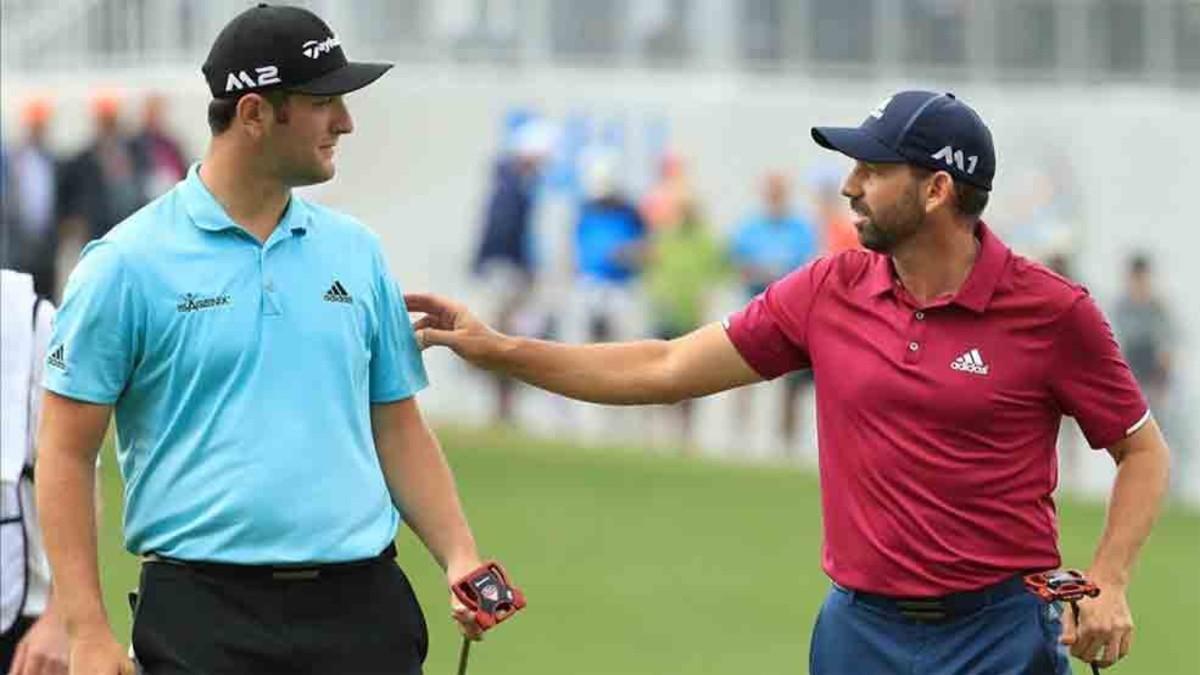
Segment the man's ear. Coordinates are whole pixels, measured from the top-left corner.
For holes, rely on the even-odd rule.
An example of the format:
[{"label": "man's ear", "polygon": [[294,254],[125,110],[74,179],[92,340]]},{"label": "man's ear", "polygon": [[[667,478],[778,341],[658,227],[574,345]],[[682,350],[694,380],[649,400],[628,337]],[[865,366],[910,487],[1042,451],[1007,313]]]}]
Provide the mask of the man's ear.
[{"label": "man's ear", "polygon": [[951,175],[944,171],[936,171],[928,178],[925,193],[925,206],[926,212],[933,212],[940,208],[952,206],[955,198],[954,187],[954,181]]},{"label": "man's ear", "polygon": [[235,120],[252,138],[261,138],[265,133],[265,126],[272,113],[271,105],[262,95],[251,93],[241,97],[237,104]]}]

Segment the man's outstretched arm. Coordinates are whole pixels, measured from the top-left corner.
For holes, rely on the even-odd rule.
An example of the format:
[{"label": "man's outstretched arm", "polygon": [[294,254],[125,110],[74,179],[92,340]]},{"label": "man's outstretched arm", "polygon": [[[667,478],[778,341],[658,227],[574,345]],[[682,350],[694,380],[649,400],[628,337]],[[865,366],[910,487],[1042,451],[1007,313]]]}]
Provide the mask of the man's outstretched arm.
[{"label": "man's outstretched arm", "polygon": [[446,346],[476,366],[510,375],[529,384],[567,397],[594,403],[624,405],[671,403],[719,392],[763,380],[744,360],[730,340],[723,327],[714,323],[671,341],[656,340],[578,345],[509,336],[496,332],[471,314],[464,305],[435,295],[411,294],[404,296],[409,311],[425,314],[413,324],[421,349],[435,345]]}]

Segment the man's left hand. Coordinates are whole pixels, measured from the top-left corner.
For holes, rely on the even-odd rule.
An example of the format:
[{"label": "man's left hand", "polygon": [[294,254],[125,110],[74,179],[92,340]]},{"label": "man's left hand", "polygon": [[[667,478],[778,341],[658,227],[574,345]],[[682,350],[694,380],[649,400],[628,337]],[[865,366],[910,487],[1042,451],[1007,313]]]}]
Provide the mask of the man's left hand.
[{"label": "man's left hand", "polygon": [[45,615],[36,621],[19,643],[15,651],[9,675],[64,675],[68,674],[69,650],[68,637],[64,625],[51,615]]},{"label": "man's left hand", "polygon": [[1102,591],[1096,598],[1084,598],[1078,602],[1078,617],[1068,608],[1064,608],[1061,643],[1070,646],[1070,653],[1077,658],[1100,667],[1109,667],[1127,655],[1130,650],[1133,636],[1133,621],[1126,597],[1126,591],[1123,585],[1107,583],[1093,579]]},{"label": "man's left hand", "polygon": [[[483,630],[476,621],[474,613],[463,604],[451,590],[450,595],[450,604],[453,618],[459,625],[460,632],[469,639],[477,641],[482,640]],[[451,586],[478,568],[482,563],[478,558],[454,563],[447,566],[447,583]]]}]

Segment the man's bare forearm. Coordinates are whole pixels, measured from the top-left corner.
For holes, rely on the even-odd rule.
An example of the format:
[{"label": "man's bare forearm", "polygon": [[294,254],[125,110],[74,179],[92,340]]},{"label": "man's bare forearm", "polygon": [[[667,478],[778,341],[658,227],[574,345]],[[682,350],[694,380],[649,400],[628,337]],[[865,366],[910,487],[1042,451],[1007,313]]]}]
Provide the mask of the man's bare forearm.
[{"label": "man's bare forearm", "polygon": [[406,520],[444,570],[456,560],[475,560],[478,556],[477,546],[464,514],[451,471],[436,440],[431,437],[428,443],[406,449],[401,464],[398,502]]},{"label": "man's bare forearm", "polygon": [[39,516],[42,523],[46,551],[54,573],[55,609],[71,635],[85,633],[98,628],[107,629],[107,619],[104,611],[99,580],[96,518],[95,471],[94,459],[90,459],[49,446],[39,448],[37,491]]},{"label": "man's bare forearm", "polygon": [[385,477],[393,500],[405,519],[443,569],[449,571],[456,563],[474,565],[478,558],[477,547],[463,511],[451,470],[437,441],[422,419],[414,401],[374,406],[372,417],[375,439]]},{"label": "man's bare forearm", "polygon": [[1108,511],[1105,528],[1098,545],[1090,572],[1096,579],[1121,586],[1128,585],[1131,572],[1139,552],[1152,528],[1168,485],[1169,457],[1167,447],[1155,423],[1151,420],[1130,439],[1129,447],[1121,453]]},{"label": "man's bare forearm", "polygon": [[569,344],[517,337],[506,337],[488,359],[487,368],[512,376],[536,387],[571,398],[600,404],[627,405],[676,402],[682,398],[681,394],[672,390],[668,368],[669,342],[657,340],[595,344]]}]

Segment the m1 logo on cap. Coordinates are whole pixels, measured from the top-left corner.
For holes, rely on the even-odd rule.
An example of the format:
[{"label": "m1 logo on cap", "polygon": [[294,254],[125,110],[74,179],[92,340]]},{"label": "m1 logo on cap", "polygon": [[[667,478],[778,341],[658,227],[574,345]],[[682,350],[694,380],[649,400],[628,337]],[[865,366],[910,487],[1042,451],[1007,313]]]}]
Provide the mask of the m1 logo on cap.
[{"label": "m1 logo on cap", "polygon": [[258,79],[253,78],[245,71],[238,71],[230,72],[227,78],[225,90],[227,92],[271,85],[281,83],[276,66],[262,66],[254,69]]},{"label": "m1 logo on cap", "polygon": [[956,150],[948,145],[932,155],[932,158],[936,160],[943,160],[948,166],[957,166],[958,169],[972,175],[975,171],[978,160],[978,156],[971,156],[965,157],[966,162],[964,164],[964,154],[962,150]]},{"label": "m1 logo on cap", "polygon": [[331,52],[333,48],[340,46],[340,42],[335,36],[331,36],[323,41],[310,40],[305,42],[302,47],[303,54],[311,59],[317,59],[324,54]]}]

